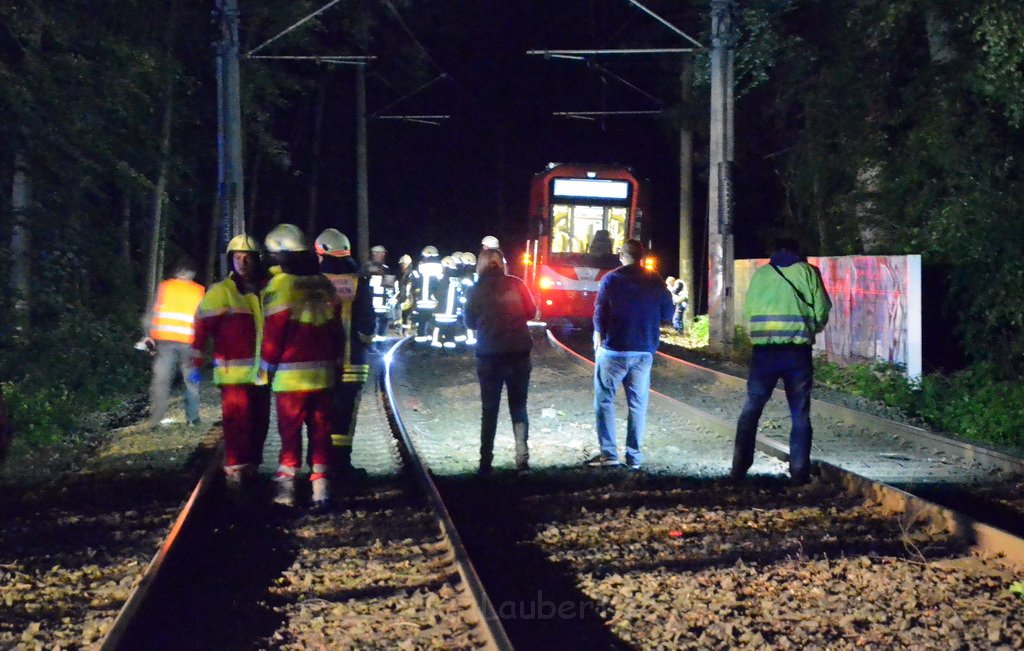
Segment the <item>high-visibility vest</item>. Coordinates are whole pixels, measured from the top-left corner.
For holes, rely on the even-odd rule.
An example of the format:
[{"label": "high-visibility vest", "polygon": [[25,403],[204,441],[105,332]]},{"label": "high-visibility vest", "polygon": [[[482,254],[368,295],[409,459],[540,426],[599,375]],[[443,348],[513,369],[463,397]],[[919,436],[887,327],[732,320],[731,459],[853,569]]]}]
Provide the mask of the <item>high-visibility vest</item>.
[{"label": "high-visibility vest", "polygon": [[192,344],[194,337],[194,322],[196,310],[206,291],[203,286],[192,281],[173,277],[160,283],[150,325],[149,336],[155,340]]}]

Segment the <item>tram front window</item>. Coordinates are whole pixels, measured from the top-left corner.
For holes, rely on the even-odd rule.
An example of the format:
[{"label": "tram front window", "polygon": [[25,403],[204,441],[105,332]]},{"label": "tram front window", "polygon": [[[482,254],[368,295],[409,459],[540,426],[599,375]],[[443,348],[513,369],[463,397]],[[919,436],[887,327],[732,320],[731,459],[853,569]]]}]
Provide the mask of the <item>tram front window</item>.
[{"label": "tram front window", "polygon": [[551,254],[592,254],[596,257],[614,256],[624,243],[627,219],[627,207],[618,207],[557,204],[552,207]]}]

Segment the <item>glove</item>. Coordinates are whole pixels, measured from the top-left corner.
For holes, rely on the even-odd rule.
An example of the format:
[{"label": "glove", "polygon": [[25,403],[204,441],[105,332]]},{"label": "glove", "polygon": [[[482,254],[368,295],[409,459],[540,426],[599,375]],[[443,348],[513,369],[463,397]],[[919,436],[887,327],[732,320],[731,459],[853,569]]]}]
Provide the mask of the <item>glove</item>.
[{"label": "glove", "polygon": [[201,374],[201,370],[196,368],[191,371],[188,376],[187,381],[191,384],[195,384],[197,385],[201,383],[202,378]]}]

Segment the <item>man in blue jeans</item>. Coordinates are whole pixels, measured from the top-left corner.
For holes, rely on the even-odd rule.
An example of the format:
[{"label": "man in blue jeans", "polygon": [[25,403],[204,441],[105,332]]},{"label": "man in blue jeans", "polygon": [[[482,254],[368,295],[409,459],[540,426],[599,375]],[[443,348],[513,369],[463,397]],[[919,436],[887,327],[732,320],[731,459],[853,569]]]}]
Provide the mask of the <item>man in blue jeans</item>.
[{"label": "man in blue jeans", "polygon": [[615,432],[615,395],[620,384],[625,388],[628,410],[625,462],[628,468],[639,471],[642,461],[641,448],[646,419],[653,355],[659,344],[661,323],[671,320],[674,310],[671,295],[660,275],[643,267],[644,248],[640,241],[632,239],[625,242],[620,253],[621,266],[607,274],[601,281],[595,304],[593,341],[595,349],[594,404],[600,453],[585,463],[592,467],[615,467],[620,465]]},{"label": "man in blue jeans", "polygon": [[752,355],[747,387],[747,398],[737,424],[731,475],[732,480],[743,480],[753,462],[757,425],[765,404],[771,396],[778,379],[782,378],[791,415],[790,450],[790,474],[792,483],[799,485],[809,482],[811,469],[810,456],[812,430],[809,415],[813,381],[812,348],[816,334],[822,331],[827,324],[831,303],[817,269],[802,260],[794,242],[780,241],[779,250],[772,255],[768,264],[758,269],[752,277],[744,308],[744,317],[752,344]]}]

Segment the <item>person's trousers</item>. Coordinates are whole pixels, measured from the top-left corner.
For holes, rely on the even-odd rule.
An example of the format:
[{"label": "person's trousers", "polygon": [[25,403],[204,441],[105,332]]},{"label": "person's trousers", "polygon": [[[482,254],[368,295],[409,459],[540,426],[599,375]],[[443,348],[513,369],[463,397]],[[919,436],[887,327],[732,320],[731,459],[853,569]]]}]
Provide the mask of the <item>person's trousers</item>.
[{"label": "person's trousers", "polygon": [[481,467],[489,468],[493,459],[493,449],[501,398],[502,388],[507,387],[508,408],[512,422],[516,448],[516,464],[520,467],[528,463],[528,423],[527,404],[529,380],[532,368],[530,352],[517,354],[503,355],[485,355],[476,357],[477,372],[481,394],[481,432],[480,461]]},{"label": "person's trousers", "polygon": [[653,354],[646,352],[628,352],[610,351],[602,347],[595,352],[594,403],[598,440],[602,453],[611,458],[618,459],[614,399],[619,386],[623,386],[628,408],[627,431],[625,454],[627,464],[640,464],[642,460],[641,448],[646,424]]},{"label": "person's trousers", "polygon": [[157,340],[155,344],[155,355],[153,361],[150,391],[150,422],[157,425],[165,416],[169,405],[171,388],[174,381],[175,371],[179,374],[184,384],[184,404],[187,422],[192,423],[199,419],[199,385],[188,382],[188,377],[192,369],[191,356],[191,344]]},{"label": "person's trousers", "polygon": [[265,385],[239,384],[237,385],[221,385],[222,426],[224,434],[225,454],[224,467],[230,471],[249,469],[254,471],[262,461],[263,450],[268,431],[270,412],[270,387]]},{"label": "person's trousers", "polygon": [[810,421],[810,405],[813,380],[813,364],[811,347],[807,345],[761,345],[753,347],[747,386],[747,398],[738,421],[734,446],[733,473],[743,475],[753,463],[757,426],[765,404],[770,398],[778,379],[782,378],[791,417],[790,444],[790,473],[793,478],[806,479],[810,472],[810,453],[812,437],[812,429]]},{"label": "person's trousers", "polygon": [[356,417],[359,407],[364,382],[339,382],[332,390],[332,402],[333,410],[331,439],[332,457],[335,461],[335,465],[342,464],[346,465],[351,463],[351,454],[356,424]]},{"label": "person's trousers", "polygon": [[302,425],[306,425],[308,439],[309,457],[312,474],[310,479],[315,479],[328,473],[331,465],[331,394],[328,389],[309,391],[281,392],[275,393],[281,449],[279,456],[279,467],[297,469],[302,467]]}]

